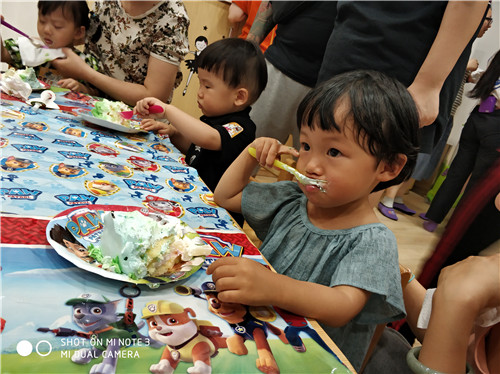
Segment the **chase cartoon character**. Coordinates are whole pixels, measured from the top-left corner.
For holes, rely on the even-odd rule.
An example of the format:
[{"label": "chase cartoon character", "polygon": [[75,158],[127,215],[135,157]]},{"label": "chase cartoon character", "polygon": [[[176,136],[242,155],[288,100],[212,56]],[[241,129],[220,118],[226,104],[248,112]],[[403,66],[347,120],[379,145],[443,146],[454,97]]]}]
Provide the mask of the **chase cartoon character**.
[{"label": "chase cartoon character", "polygon": [[67,179],[76,178],[86,175],[88,173],[83,168],[79,166],[75,166],[63,163],[58,163],[60,164],[55,164],[50,167],[50,171],[56,176],[58,177]]},{"label": "chase cartoon character", "polygon": [[16,158],[18,157],[10,156],[9,157],[3,158],[0,162],[0,168],[5,171],[23,171],[31,169],[35,169],[39,166],[32,161],[28,159]]},{"label": "chase cartoon character", "polygon": [[89,254],[88,250],[79,242],[76,239],[71,232],[67,228],[57,224],[50,230],[50,237],[56,242],[68,249],[69,252],[75,254],[79,258],[86,262],[90,263],[94,263],[95,261]]},{"label": "chase cartoon character", "polygon": [[46,124],[42,122],[25,122],[21,123],[21,125],[22,127],[27,128],[38,131],[43,132],[41,131],[46,131],[48,128]]},{"label": "chase cartoon character", "polygon": [[208,374],[212,373],[211,364],[211,358],[217,354],[219,348],[227,348],[226,339],[222,337],[222,333],[219,328],[206,321],[197,320],[190,317],[196,317],[195,312],[190,308],[184,308],[178,304],[163,300],[148,302],[142,311],[143,319],[147,319],[150,338],[166,345],[160,360],[157,364],[150,365],[150,372],[160,374],[169,374],[173,373],[179,362],[193,362],[193,367],[188,369],[188,373]]},{"label": "chase cartoon character", "polygon": [[61,133],[62,132],[68,135],[79,137],[84,137],[86,136],[85,132],[78,128],[70,127],[65,127],[61,129]]},{"label": "chase cartoon character", "polygon": [[183,193],[194,191],[195,187],[195,185],[185,181],[179,180],[172,178],[171,178],[165,182],[171,188],[176,191],[181,192],[185,192]]}]

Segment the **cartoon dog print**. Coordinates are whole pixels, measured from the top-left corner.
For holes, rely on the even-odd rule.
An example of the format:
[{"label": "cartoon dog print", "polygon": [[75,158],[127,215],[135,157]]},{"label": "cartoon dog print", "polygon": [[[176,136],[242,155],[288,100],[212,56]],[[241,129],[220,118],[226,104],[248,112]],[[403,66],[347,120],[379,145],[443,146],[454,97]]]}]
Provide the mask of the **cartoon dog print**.
[{"label": "cartoon dog print", "polygon": [[188,369],[188,373],[210,374],[212,371],[210,359],[218,353],[218,349],[227,347],[226,340],[217,326],[213,326],[210,322],[197,320],[190,317],[196,317],[195,312],[190,308],[184,308],[178,304],[163,300],[148,302],[142,311],[142,318],[147,320],[150,338],[166,345],[159,362],[150,366],[150,371],[155,374],[172,374],[180,362],[193,362],[193,367]]}]

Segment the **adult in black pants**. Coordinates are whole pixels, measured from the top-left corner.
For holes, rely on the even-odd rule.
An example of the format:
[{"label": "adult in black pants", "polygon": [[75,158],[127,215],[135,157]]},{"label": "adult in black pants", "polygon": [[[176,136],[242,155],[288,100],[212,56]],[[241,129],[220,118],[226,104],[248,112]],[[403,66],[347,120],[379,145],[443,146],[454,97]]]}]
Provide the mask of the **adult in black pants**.
[{"label": "adult in black pants", "polygon": [[[469,96],[481,100],[482,105],[475,108],[471,113],[462,131],[456,156],[453,160],[445,180],[439,189],[430,206],[425,216],[428,220],[424,225],[434,224],[442,222],[456,200],[468,178],[470,178],[464,193],[464,198],[471,194],[478,194],[474,188],[479,183],[486,183],[483,179],[487,172],[500,157],[500,49],[492,59],[488,67],[474,88]],[[471,255],[475,255],[500,238],[500,212],[494,207],[494,197],[492,196],[482,209],[451,253],[446,256],[441,267],[453,264]],[[423,286],[434,287],[437,281],[438,274],[434,274],[430,283]]]},{"label": "adult in black pants", "polygon": [[[497,99],[488,112],[479,112],[479,106],[474,109],[465,125],[461,135],[458,152],[453,161],[446,179],[441,186],[433,201],[432,208],[426,214],[434,219],[439,219],[438,214],[443,215],[442,211],[434,214],[432,210],[437,209],[435,204],[447,201],[448,206],[444,216],[452,206],[468,176],[472,174],[465,193],[451,217],[447,226],[434,252],[424,265],[418,280],[425,288],[435,288],[441,269],[480,252],[500,238],[500,213],[493,202],[500,191],[500,99],[500,51],[498,51],[491,61],[487,69],[472,91],[470,96],[477,98],[483,102],[492,96]],[[400,321],[392,325],[412,344],[415,337],[407,324]]]}]

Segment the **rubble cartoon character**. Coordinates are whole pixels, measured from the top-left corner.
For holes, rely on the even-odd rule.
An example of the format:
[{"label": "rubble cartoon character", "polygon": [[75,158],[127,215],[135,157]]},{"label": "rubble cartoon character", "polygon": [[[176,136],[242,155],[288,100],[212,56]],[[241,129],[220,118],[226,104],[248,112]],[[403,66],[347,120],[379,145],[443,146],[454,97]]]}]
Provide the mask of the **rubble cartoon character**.
[{"label": "rubble cartoon character", "polygon": [[283,343],[288,344],[284,331],[256,316],[251,312],[250,307],[242,304],[226,303],[222,302],[217,298],[218,294],[215,287],[215,283],[211,282],[204,282],[202,285],[202,291],[206,296],[208,303],[208,308],[212,313],[225,320],[230,326],[235,334],[226,339],[229,351],[238,355],[245,355],[249,352],[244,343],[247,340],[254,340],[257,348],[258,356],[256,363],[257,368],[264,373],[279,373],[279,368],[277,364],[267,340],[268,330],[280,338]]},{"label": "rubble cartoon character", "polygon": [[77,331],[66,328],[51,329],[47,328],[38,328],[37,331],[44,332],[52,332],[57,336],[77,336],[89,339],[93,348],[82,348],[75,352],[71,358],[74,363],[81,364],[88,364],[93,359],[103,356],[102,362],[92,366],[90,373],[114,374],[115,372],[121,346],[120,342],[140,341],[149,346],[150,339],[137,331],[144,326],[143,322],[138,325],[134,323],[135,315],[133,311],[133,298],[127,298],[126,314],[116,314],[117,306],[121,299],[112,301],[104,296],[92,293],[84,293],[75,298],[66,301],[66,305],[71,305],[73,309],[73,321],[82,331]]},{"label": "rubble cartoon character", "polygon": [[178,304],[163,300],[148,302],[142,311],[142,318],[147,320],[150,338],[166,345],[160,360],[157,364],[151,365],[150,372],[157,374],[172,374],[180,362],[193,362],[193,367],[187,370],[191,373],[211,374],[211,358],[217,354],[219,348],[227,348],[226,339],[222,337],[222,333],[217,326],[213,326],[210,322],[193,319],[197,314],[190,308],[184,308]]},{"label": "rubble cartoon character", "polygon": [[91,181],[86,181],[84,184],[88,191],[97,196],[108,196],[113,194],[117,192],[120,188],[115,184],[111,182],[104,180],[95,180]]}]

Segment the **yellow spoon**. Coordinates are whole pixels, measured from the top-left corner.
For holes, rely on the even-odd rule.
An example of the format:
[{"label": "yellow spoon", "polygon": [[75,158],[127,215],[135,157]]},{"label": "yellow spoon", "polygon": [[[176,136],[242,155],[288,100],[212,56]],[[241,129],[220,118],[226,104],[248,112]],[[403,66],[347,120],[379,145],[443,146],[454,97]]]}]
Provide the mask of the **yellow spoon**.
[{"label": "yellow spoon", "polygon": [[[324,186],[327,182],[327,181],[310,178],[302,174],[295,169],[288,165],[276,159],[273,164],[276,167],[286,171],[290,173],[295,176],[298,181],[302,184],[307,185],[312,185],[319,188],[321,192],[326,192]],[[250,154],[254,157],[256,157],[256,150],[254,147],[250,147],[248,150]]]}]

